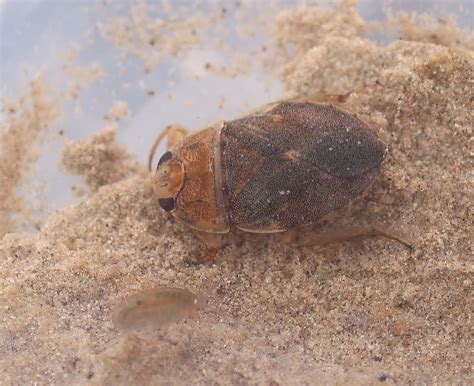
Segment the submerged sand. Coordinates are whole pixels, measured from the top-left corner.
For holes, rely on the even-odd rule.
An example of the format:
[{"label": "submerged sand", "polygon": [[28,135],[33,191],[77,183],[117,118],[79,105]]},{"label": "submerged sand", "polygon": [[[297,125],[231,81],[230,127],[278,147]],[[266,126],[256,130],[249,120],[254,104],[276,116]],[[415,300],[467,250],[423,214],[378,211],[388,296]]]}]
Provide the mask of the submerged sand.
[{"label": "submerged sand", "polygon": [[[280,56],[288,95],[314,97],[323,94],[348,94],[343,106],[371,124],[390,147],[383,172],[362,198],[336,216],[337,223],[375,224],[410,239],[416,249],[412,252],[394,242],[377,238],[316,248],[294,248],[283,243],[277,236],[237,234],[212,264],[194,265],[201,248],[189,231],[162,211],[152,195],[151,179],[114,140],[114,131],[107,129],[91,139],[71,145],[65,152],[65,168],[84,175],[94,194],[79,204],[52,214],[37,234],[7,233],[0,243],[0,384],[225,384],[404,383],[472,383],[472,219],[472,154],[474,55],[469,45],[453,39],[444,42],[400,41],[382,47],[364,37],[365,25],[350,1],[337,11],[324,11],[317,7],[302,11],[289,11],[279,18],[279,42],[293,42],[298,49],[293,57]],[[208,298],[197,319],[180,322],[153,333],[123,336],[112,325],[111,312],[124,296],[155,285],[185,288]]]}]

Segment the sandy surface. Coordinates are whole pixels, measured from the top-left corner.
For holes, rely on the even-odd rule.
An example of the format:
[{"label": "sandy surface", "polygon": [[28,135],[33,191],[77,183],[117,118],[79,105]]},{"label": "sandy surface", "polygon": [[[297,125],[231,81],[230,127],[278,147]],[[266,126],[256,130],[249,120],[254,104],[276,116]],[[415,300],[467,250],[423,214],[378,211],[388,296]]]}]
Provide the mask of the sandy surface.
[{"label": "sandy surface", "polygon": [[[65,168],[84,175],[93,194],[78,205],[52,214],[37,234],[7,233],[0,243],[0,384],[128,384],[132,383],[211,384],[313,384],[316,380],[322,383],[472,383],[472,345],[472,152],[474,57],[468,38],[456,39],[454,35],[467,33],[450,26],[451,38],[432,44],[433,36],[419,33],[405,34],[406,39],[384,47],[364,38],[368,26],[356,13],[350,1],[338,10],[288,11],[279,17],[277,43],[293,43],[297,49],[291,57],[280,50],[272,53],[281,67],[288,95],[311,96],[350,93],[343,106],[373,125],[390,149],[381,175],[362,198],[335,217],[336,223],[377,224],[409,239],[416,246],[413,253],[397,243],[378,238],[317,248],[294,248],[285,244],[276,236],[237,234],[211,265],[192,264],[201,248],[189,231],[162,211],[151,193],[151,179],[114,140],[114,131],[108,128],[86,142],[70,145],[65,151]],[[124,336],[112,327],[111,312],[124,296],[157,285],[180,287],[207,297],[207,303],[196,320],[186,320],[152,333]]]}]

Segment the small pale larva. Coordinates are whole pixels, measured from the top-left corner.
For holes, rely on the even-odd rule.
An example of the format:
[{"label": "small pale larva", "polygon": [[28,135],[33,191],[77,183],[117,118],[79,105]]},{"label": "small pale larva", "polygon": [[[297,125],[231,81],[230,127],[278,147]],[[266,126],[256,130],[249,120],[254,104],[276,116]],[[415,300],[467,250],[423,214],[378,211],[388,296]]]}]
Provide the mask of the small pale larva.
[{"label": "small pale larva", "polygon": [[115,327],[120,330],[140,330],[144,329],[151,330],[162,327],[164,325],[179,321],[195,313],[199,304],[198,296],[185,289],[166,287],[157,287],[152,289],[144,290],[128,297],[115,309],[112,318]]}]

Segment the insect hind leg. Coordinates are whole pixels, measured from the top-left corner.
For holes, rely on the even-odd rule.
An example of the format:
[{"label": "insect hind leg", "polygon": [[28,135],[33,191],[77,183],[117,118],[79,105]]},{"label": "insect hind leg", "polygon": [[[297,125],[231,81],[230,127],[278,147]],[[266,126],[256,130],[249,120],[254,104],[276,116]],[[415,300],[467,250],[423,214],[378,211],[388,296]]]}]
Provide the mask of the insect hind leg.
[{"label": "insect hind leg", "polygon": [[357,240],[370,237],[383,237],[387,239],[395,241],[401,244],[411,251],[414,249],[413,245],[399,237],[376,227],[372,226],[368,226],[364,227],[358,227],[342,229],[334,229],[321,232],[317,230],[301,233],[298,228],[289,230],[285,236],[285,242],[294,246],[301,247],[308,247],[317,246],[324,247],[330,244],[338,243]]}]

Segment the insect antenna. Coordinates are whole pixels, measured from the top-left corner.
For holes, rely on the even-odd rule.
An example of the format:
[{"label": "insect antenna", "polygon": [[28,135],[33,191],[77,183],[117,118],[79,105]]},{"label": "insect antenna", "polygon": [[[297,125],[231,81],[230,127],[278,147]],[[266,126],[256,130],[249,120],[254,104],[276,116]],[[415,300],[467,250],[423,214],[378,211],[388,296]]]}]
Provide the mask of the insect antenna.
[{"label": "insect antenna", "polygon": [[151,173],[152,169],[152,165],[155,154],[158,147],[161,142],[166,135],[168,135],[169,130],[171,126],[168,126],[155,140],[150,151],[148,161],[148,169]]}]

